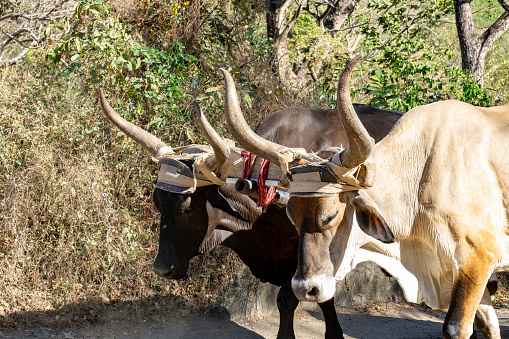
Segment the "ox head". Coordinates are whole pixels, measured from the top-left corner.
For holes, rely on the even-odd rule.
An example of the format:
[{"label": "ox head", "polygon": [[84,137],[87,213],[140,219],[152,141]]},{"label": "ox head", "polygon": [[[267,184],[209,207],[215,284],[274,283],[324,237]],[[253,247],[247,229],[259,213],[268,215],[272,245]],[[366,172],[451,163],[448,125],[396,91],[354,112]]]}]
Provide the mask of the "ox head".
[{"label": "ox head", "polygon": [[219,177],[224,168],[230,168],[233,162],[237,162],[241,157],[239,149],[229,146],[212,128],[206,120],[197,104],[197,113],[205,134],[211,146],[195,145],[174,149],[167,145],[155,136],[127,121],[114,111],[107,101],[101,89],[98,95],[104,112],[116,126],[150,153],[157,162],[159,167],[158,180],[153,195],[153,200],[161,215],[160,222],[159,251],[153,265],[154,272],[161,276],[168,278],[181,278],[186,275],[190,259],[197,254],[206,252],[216,243],[221,241],[209,226],[207,210],[214,206],[242,220],[246,220],[231,208],[230,204],[218,190],[216,185],[224,183]]},{"label": "ox head", "polygon": [[[290,150],[281,145],[263,144],[253,141],[245,127],[240,109],[225,111],[233,117],[228,118],[230,131],[241,145],[252,152],[263,156],[279,165],[287,175],[290,181],[290,197],[286,212],[300,234],[299,246],[298,267],[291,284],[299,300],[323,302],[334,296],[336,278],[342,278],[355,264],[357,249],[373,240],[381,244],[395,241],[394,236],[379,212],[376,205],[362,190],[372,186],[375,174],[374,157],[374,142],[358,118],[350,99],[349,82],[353,68],[360,58],[359,55],[348,64],[340,78],[337,95],[337,109],[348,139],[348,147],[344,149],[337,149],[329,159],[321,159],[312,154],[304,154],[298,150]],[[288,164],[297,159],[308,164],[294,167]]]}]

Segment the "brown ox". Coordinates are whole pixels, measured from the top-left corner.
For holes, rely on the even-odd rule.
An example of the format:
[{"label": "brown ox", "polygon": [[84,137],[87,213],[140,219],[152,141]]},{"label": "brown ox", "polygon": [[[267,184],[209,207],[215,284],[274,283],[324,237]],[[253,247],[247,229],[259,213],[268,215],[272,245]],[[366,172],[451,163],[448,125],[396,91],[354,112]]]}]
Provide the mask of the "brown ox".
[{"label": "brown ox", "polygon": [[[448,309],[442,335],[447,338],[468,338],[472,334],[472,320],[486,338],[500,338],[498,321],[485,286],[492,272],[507,270],[509,263],[509,212],[509,106],[487,108],[475,107],[467,103],[451,100],[418,107],[403,116],[388,136],[375,145],[355,113],[350,101],[349,80],[353,67],[360,57],[356,57],[342,74],[338,88],[338,112],[348,136],[350,146],[327,161],[318,161],[291,169],[290,198],[286,213],[300,231],[298,269],[292,281],[293,290],[300,300],[323,301],[334,294],[335,279],[340,279],[360,261],[371,260],[382,266],[397,278],[408,300],[414,302],[424,302],[435,308]],[[281,165],[282,146],[262,150]],[[250,139],[236,139],[246,148]]]}]

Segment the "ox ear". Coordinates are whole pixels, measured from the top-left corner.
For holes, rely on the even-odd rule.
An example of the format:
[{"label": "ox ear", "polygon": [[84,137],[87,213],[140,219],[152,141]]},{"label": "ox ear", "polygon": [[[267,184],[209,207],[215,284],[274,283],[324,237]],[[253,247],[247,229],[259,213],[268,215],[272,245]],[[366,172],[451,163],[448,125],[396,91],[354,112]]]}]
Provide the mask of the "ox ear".
[{"label": "ox ear", "polygon": [[361,190],[354,198],[350,200],[350,204],[355,207],[357,222],[360,228],[368,235],[384,243],[390,243],[395,242],[395,238],[391,230],[383,217],[380,213],[377,205],[368,195]]},{"label": "ox ear", "polygon": [[211,189],[206,191],[207,199],[212,206],[219,209],[236,218],[242,221],[248,222],[249,220],[245,219],[239,212],[235,210],[225,197],[221,193],[215,186]]}]

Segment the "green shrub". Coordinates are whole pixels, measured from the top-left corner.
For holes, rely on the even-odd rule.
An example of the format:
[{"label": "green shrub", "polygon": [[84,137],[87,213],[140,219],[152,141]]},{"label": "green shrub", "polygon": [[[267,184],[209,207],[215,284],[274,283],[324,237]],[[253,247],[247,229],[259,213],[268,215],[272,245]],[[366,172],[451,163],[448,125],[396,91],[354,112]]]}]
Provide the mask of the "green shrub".
[{"label": "green shrub", "polygon": [[100,87],[113,91],[128,94],[130,104],[135,106],[138,114],[147,113],[154,129],[159,129],[172,124],[175,120],[186,121],[190,110],[182,103],[190,98],[190,83],[188,74],[192,71],[193,63],[197,60],[192,56],[184,53],[184,45],[178,41],[160,46],[152,47],[142,43],[144,39],[135,32],[132,25],[121,22],[119,17],[113,15],[107,1],[88,0],[79,2],[73,15],[61,25],[56,24],[49,28],[63,30],[63,35],[54,47],[47,50],[46,58],[56,63],[61,62],[66,64],[65,72],[80,75],[84,84],[84,92],[87,93]]}]

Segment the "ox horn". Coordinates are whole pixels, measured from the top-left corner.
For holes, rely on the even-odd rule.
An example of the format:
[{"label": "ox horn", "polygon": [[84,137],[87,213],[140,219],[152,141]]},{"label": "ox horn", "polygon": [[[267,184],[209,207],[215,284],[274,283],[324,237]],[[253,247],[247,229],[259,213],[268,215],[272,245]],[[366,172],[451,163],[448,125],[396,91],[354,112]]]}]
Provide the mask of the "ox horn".
[{"label": "ox horn", "polygon": [[207,140],[211,146],[214,152],[214,154],[206,159],[205,163],[208,169],[212,171],[216,171],[219,170],[220,166],[225,163],[228,159],[230,155],[230,150],[228,146],[224,141],[217,133],[209,123],[205,117],[198,103],[199,102],[195,102],[195,109],[200,123],[203,131]]},{"label": "ox horn", "polygon": [[349,85],[352,71],[357,63],[361,58],[360,54],[351,60],[345,68],[342,73],[339,80],[337,94],[337,110],[348,139],[349,145],[342,157],[342,165],[347,168],[353,168],[361,164],[369,157],[373,150],[374,142],[365,128],[362,124],[357,115],[351,102]]},{"label": "ox horn", "polygon": [[165,143],[155,136],[139,127],[127,121],[114,111],[105,98],[103,90],[99,88],[99,97],[102,108],[105,114],[119,129],[149,152],[151,153],[154,158],[159,159],[162,155],[169,154],[174,154],[173,149],[165,144]]},{"label": "ox horn", "polygon": [[265,139],[254,133],[245,120],[238,101],[238,98],[234,82],[230,74],[225,69],[220,69],[225,79],[225,89],[226,93],[225,98],[225,109],[227,125],[230,132],[238,143],[247,150],[280,166],[279,158],[277,152],[287,147],[274,143]]}]

